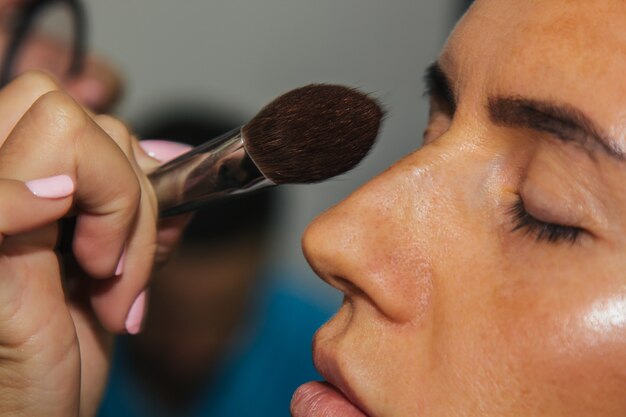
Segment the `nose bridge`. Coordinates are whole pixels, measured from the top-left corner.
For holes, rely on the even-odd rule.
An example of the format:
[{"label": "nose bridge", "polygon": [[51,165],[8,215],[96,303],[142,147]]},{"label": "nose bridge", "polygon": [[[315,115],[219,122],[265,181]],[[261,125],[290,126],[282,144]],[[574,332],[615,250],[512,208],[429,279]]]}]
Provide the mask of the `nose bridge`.
[{"label": "nose bridge", "polygon": [[446,222],[445,217],[452,214],[449,205],[458,184],[451,180],[450,166],[454,166],[457,153],[444,144],[428,146],[408,156],[358,190],[342,203],[321,216],[308,230],[304,238],[305,255],[320,276],[348,293],[343,282],[347,281],[373,302],[380,311],[395,321],[404,322],[422,316],[428,309],[435,284],[433,280],[433,256],[443,249],[435,247],[441,240],[439,225]]}]

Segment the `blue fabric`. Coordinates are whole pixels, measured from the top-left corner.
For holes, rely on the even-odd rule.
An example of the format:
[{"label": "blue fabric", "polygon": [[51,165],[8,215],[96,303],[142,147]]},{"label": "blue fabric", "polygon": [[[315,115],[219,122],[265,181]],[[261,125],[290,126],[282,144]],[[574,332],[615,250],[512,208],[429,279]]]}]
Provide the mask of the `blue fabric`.
[{"label": "blue fabric", "polygon": [[98,417],[156,417],[185,416],[238,417],[257,416],[288,417],[290,399],[295,389],[304,382],[321,379],[313,366],[311,355],[311,340],[316,329],[331,317],[328,309],[324,309],[301,296],[283,280],[271,280],[260,293],[259,304],[251,311],[245,337],[231,349],[230,357],[224,358],[212,380],[208,383],[205,392],[187,414],[173,414],[160,405],[158,398],[150,398],[129,372],[127,347],[124,338],[119,340],[108,387]]}]

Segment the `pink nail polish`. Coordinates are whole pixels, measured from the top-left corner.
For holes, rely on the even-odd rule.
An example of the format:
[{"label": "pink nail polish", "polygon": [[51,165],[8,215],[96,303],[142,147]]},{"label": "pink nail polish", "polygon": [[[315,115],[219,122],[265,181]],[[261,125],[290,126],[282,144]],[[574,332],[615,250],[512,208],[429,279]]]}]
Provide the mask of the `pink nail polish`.
[{"label": "pink nail polish", "polygon": [[66,175],[58,175],[29,181],[25,183],[32,193],[38,197],[51,199],[62,198],[69,196],[74,192],[74,184],[71,178]]},{"label": "pink nail polish", "polygon": [[138,143],[146,153],[151,157],[163,163],[167,162],[187,152],[192,149],[192,146],[186,144],[163,140],[143,140]]},{"label": "pink nail polish", "polygon": [[137,297],[133,303],[129,311],[127,318],[125,322],[125,327],[128,333],[132,335],[138,334],[142,329],[143,319],[145,314],[146,306],[146,299],[147,297],[146,290],[143,290]]},{"label": "pink nail polish", "polygon": [[117,277],[121,276],[123,272],[124,268],[125,261],[126,255],[126,249],[124,249],[121,255],[116,268],[115,275]]}]

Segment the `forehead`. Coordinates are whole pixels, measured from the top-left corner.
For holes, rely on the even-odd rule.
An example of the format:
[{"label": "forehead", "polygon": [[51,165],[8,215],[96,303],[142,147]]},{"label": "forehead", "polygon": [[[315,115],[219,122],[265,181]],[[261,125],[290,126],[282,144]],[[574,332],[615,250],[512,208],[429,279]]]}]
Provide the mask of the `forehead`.
[{"label": "forehead", "polygon": [[459,24],[451,36],[439,61],[453,80],[456,91],[472,91],[480,93],[514,95],[569,103],[581,109],[618,138],[623,137],[626,126],[626,0],[479,0]]}]

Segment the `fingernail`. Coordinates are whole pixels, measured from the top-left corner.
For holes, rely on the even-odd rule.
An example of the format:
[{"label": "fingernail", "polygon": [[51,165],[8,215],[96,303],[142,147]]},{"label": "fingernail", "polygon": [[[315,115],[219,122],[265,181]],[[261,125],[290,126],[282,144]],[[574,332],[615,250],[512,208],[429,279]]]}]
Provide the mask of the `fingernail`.
[{"label": "fingernail", "polygon": [[122,252],[115,271],[115,276],[118,277],[122,275],[124,268],[125,261],[126,255],[126,250],[125,248]]},{"label": "fingernail", "polygon": [[143,290],[137,297],[133,303],[129,311],[127,318],[125,322],[125,327],[128,333],[132,335],[138,334],[142,329],[143,319],[145,314],[146,306],[146,299],[147,297],[146,290]]},{"label": "fingernail", "polygon": [[148,155],[162,163],[170,161],[192,149],[192,146],[182,143],[163,140],[143,140],[138,143]]},{"label": "fingernail", "polygon": [[25,184],[36,197],[53,199],[66,197],[70,195],[74,192],[74,184],[71,178],[66,175],[60,175],[27,181]]}]

